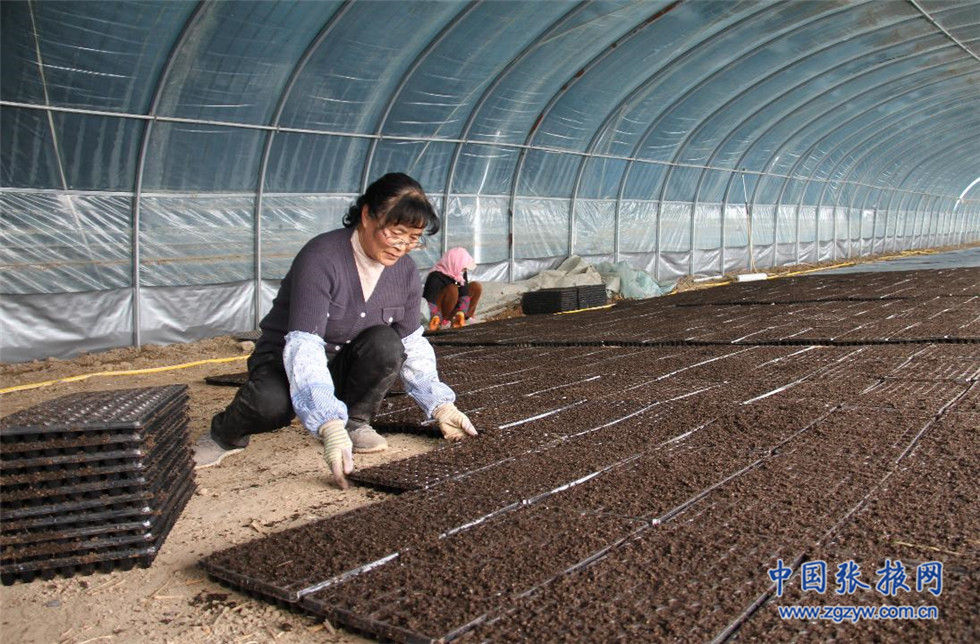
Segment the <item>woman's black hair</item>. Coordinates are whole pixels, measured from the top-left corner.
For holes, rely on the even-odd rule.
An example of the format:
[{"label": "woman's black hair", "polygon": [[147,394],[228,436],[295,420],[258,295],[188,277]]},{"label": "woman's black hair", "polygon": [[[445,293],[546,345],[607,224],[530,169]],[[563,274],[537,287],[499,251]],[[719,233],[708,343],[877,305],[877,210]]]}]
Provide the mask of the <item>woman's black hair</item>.
[{"label": "woman's black hair", "polygon": [[387,226],[401,225],[412,228],[426,228],[426,235],[434,235],[440,230],[440,221],[438,216],[419,183],[405,173],[388,173],[373,182],[349,209],[343,220],[343,226],[349,228],[356,227],[361,220],[361,213],[364,205],[368,206],[369,216]]}]

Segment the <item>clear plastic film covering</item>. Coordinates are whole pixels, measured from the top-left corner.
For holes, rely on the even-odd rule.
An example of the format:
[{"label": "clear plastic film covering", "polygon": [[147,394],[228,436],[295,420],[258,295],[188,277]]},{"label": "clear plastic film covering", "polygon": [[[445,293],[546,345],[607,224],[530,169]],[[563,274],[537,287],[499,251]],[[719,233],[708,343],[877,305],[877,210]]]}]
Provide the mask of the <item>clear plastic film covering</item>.
[{"label": "clear plastic film covering", "polygon": [[694,0],[620,0],[533,2],[277,0],[54,2],[6,0],[0,6],[0,218],[4,360],[20,360],[148,342],[178,342],[256,326],[299,248],[312,236],[335,227],[366,184],[387,171],[406,172],[420,181],[443,216],[442,231],[413,256],[423,275],[449,247],[465,246],[479,263],[474,275],[483,280],[520,280],[557,265],[570,254],[631,265],[661,280],[974,242],[980,239],[980,127],[980,15],[975,2],[885,0],[842,2]]},{"label": "clear plastic film covering", "polygon": [[180,195],[168,196],[144,195],[142,200],[140,236],[141,250],[140,280],[142,285],[151,286],[202,285],[246,281],[253,277],[253,199],[248,196],[194,195]]},{"label": "clear plastic film covering", "polygon": [[612,200],[580,200],[576,203],[575,214],[573,247],[571,254],[589,257],[603,255],[613,255],[615,250],[615,241],[616,233],[615,226],[610,226],[608,222],[615,221],[615,214],[616,202]]},{"label": "clear plastic film covering", "polygon": [[51,192],[0,192],[0,208],[3,214],[3,226],[0,232],[0,264],[3,268],[3,295],[96,291],[110,290],[130,286],[132,266],[131,229],[129,223],[133,200],[127,196],[87,194],[85,195]]}]

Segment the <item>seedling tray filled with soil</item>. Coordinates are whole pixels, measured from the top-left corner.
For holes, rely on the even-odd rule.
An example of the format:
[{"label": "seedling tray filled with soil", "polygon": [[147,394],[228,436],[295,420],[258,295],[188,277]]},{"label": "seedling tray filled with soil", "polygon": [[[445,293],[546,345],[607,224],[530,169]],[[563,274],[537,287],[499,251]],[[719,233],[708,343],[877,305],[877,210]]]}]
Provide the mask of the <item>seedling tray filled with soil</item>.
[{"label": "seedling tray filled with soil", "polygon": [[[303,607],[329,619],[353,625],[377,635],[403,641],[423,641],[445,639],[474,625],[507,605],[512,597],[564,574],[568,569],[630,535],[636,528],[636,523],[609,517],[568,513],[556,508],[542,506],[509,514],[406,554],[397,561],[370,571],[334,588],[328,588],[303,598]],[[507,558],[499,556],[500,544],[507,544]],[[565,539],[554,539],[557,534],[565,535]]]},{"label": "seedling tray filled with soil", "polygon": [[[840,564],[850,561],[861,567],[861,581],[870,586],[842,596],[838,603],[871,607],[892,606],[937,606],[939,619],[845,621],[836,624],[829,620],[803,622],[780,620],[777,607],[813,604],[818,596],[801,590],[798,568],[786,583],[781,597],[774,594],[753,612],[735,634],[734,642],[762,641],[785,642],[798,641],[802,627],[819,641],[848,640],[958,642],[974,640],[977,633],[976,609],[980,588],[975,572],[980,562],[973,539],[980,531],[980,514],[977,510],[975,484],[980,441],[975,419],[958,418],[956,414],[947,414],[930,427],[893,475],[881,481],[866,501],[839,530],[807,553],[806,561],[825,561],[828,569],[828,594],[837,591],[832,575]],[[907,574],[908,589],[887,597],[875,587],[886,561],[900,562]],[[927,584],[922,591],[916,592],[917,567],[926,562],[942,563],[942,589],[937,597],[935,583]]]},{"label": "seedling tray filled with soil", "polygon": [[[976,561],[976,429],[980,415],[980,352],[973,343],[938,343],[917,332],[901,337],[896,329],[921,329],[953,337],[946,327],[980,316],[972,297],[937,296],[936,292],[976,290],[980,270],[935,279],[917,274],[812,277],[747,284],[568,315],[516,319],[435,335],[441,375],[457,392],[457,403],[477,425],[481,436],[415,457],[355,472],[353,480],[405,492],[376,504],[213,554],[203,563],[212,575],[236,587],[291,604],[375,636],[400,641],[709,641],[745,635],[795,641],[815,632],[809,624],[769,620],[757,627],[774,589],[767,572],[780,558],[790,566],[815,558],[890,557],[948,558],[952,622],[963,633],[975,628],[978,587],[971,573]],[[827,629],[833,638],[901,639],[894,622]],[[392,398],[383,413],[424,423],[411,401]],[[923,639],[951,641],[938,626],[926,625]]]},{"label": "seedling tray filled with soil", "polygon": [[386,501],[284,531],[212,554],[201,562],[202,567],[215,578],[273,600],[294,603],[307,594],[338,583],[401,557],[403,553],[440,539],[441,535],[458,532],[491,516],[513,509],[513,496],[460,485],[447,485],[443,489],[424,492],[409,492]]},{"label": "seedling tray filled with soil", "polygon": [[[883,453],[855,473],[836,455],[858,453],[875,437],[875,427],[860,435],[852,434],[852,425],[832,423],[827,418],[764,458],[759,465],[742,471],[692,503],[685,501],[677,509],[645,517],[659,520],[591,565],[521,598],[474,632],[472,641],[546,641],[571,631],[589,640],[608,641],[625,632],[642,639],[689,636],[701,641],[710,640],[739,616],[770,584],[765,572],[778,555],[789,560],[834,527],[865,495],[868,483],[876,481],[890,468],[893,460]],[[623,495],[639,482],[621,481]]]},{"label": "seedling tray filled with soil", "polygon": [[[120,472],[88,477],[77,477],[64,470],[35,472],[19,475],[17,484],[4,485],[4,496],[0,515],[6,520],[16,517],[16,511],[28,508],[33,509],[47,505],[58,505],[93,498],[103,498],[131,494],[142,491],[156,492],[176,473],[185,473],[189,471],[189,452],[182,442],[174,442],[167,446],[165,452],[148,464],[133,460],[128,463],[129,469]],[[4,525],[5,532],[10,526]]]}]

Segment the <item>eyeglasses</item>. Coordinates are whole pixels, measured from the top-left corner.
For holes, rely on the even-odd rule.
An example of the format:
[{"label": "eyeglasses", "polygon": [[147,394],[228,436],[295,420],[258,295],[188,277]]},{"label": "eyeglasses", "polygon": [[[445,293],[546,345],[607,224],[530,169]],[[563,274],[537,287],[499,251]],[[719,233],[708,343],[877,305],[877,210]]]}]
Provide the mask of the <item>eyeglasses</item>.
[{"label": "eyeglasses", "polygon": [[407,236],[400,236],[390,232],[387,228],[383,227],[379,229],[388,246],[401,250],[411,250],[424,248],[426,244],[424,237],[421,236],[414,238]]}]

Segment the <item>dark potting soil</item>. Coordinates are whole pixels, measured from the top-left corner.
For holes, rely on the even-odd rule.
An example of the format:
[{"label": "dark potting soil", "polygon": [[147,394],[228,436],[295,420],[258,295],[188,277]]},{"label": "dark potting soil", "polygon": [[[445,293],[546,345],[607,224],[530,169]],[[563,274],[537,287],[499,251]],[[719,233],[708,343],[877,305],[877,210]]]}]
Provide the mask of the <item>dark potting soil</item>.
[{"label": "dark potting soil", "polygon": [[[807,640],[975,642],[980,624],[980,578],[977,574],[980,556],[975,538],[980,532],[980,512],[976,492],[977,456],[980,452],[980,437],[975,419],[949,413],[931,426],[895,474],[874,490],[865,504],[825,543],[807,553],[807,561],[825,561],[830,578],[825,596],[801,587],[798,569],[785,585],[783,596],[773,596],[736,631],[735,641],[800,641],[802,633]],[[879,610],[881,606],[937,607],[939,618],[859,621],[840,612],[835,620],[781,620],[777,607],[815,604],[838,606],[857,605]],[[861,568],[861,581],[869,586],[843,595],[832,577],[840,565],[850,560]],[[905,587],[879,587],[886,562],[900,562],[906,576]],[[933,581],[916,590],[920,564],[942,563],[941,588]]]},{"label": "dark potting soil", "polygon": [[[518,601],[513,612],[502,610],[499,621],[476,629],[472,641],[607,641],[625,636],[686,641],[708,641],[722,631],[771,585],[765,571],[779,557],[790,561],[833,528],[861,501],[867,488],[889,470],[893,459],[888,451],[876,452],[878,430],[899,433],[889,422],[865,421],[865,431],[854,431],[854,423],[830,417],[788,443],[760,465],[728,481],[680,513],[661,515],[661,522],[645,530],[600,561]],[[861,468],[852,468],[840,455],[869,452]],[[638,484],[624,482],[624,491]]]},{"label": "dark potting soil", "polygon": [[[605,516],[566,512],[559,508],[543,505],[503,516],[408,553],[404,557],[355,578],[343,585],[313,594],[304,599],[303,606],[332,619],[340,611],[366,616],[378,623],[436,638],[457,630],[500,608],[511,597],[539,584],[546,583],[601,549],[630,535],[637,527],[635,522]],[[507,544],[506,556],[500,556],[500,544]]]},{"label": "dark potting soil", "polygon": [[[842,276],[778,280],[621,305],[608,311],[490,323],[435,336],[441,373],[481,431],[479,438],[360,473],[392,487],[424,488],[375,505],[217,553],[204,562],[213,574],[243,588],[294,602],[331,620],[398,641],[459,636],[461,641],[705,641],[719,636],[758,640],[896,640],[908,633],[921,640],[953,641],[978,623],[977,432],[980,415],[980,351],[975,344],[936,344],[912,333],[913,344],[881,343],[898,328],[943,327],[979,314],[973,294],[980,272],[933,277],[894,273],[863,280]],[[886,556],[948,562],[942,618],[931,625],[898,621],[824,626],[772,617],[768,571],[778,561],[858,559],[880,567]],[[596,347],[596,339],[632,342],[695,336],[728,345]],[[847,346],[777,345],[790,338],[856,338]],[[411,401],[393,399],[389,417],[410,414]],[[833,603],[827,595],[796,603]],[[464,346],[481,338],[497,346]]]}]

